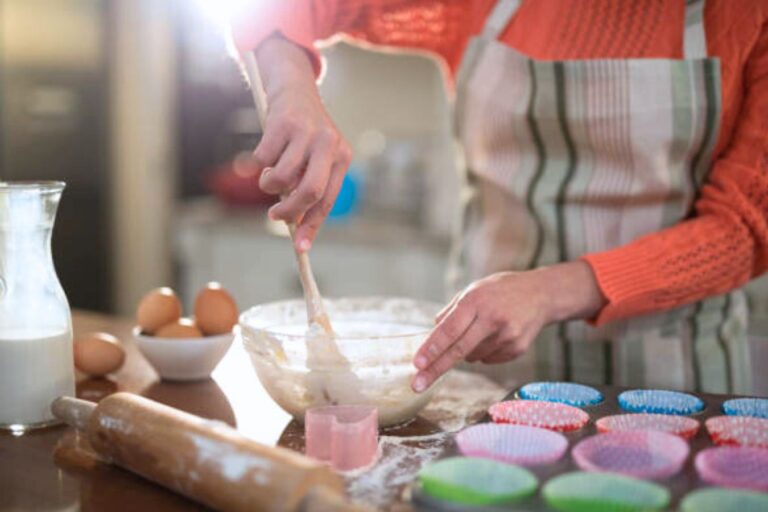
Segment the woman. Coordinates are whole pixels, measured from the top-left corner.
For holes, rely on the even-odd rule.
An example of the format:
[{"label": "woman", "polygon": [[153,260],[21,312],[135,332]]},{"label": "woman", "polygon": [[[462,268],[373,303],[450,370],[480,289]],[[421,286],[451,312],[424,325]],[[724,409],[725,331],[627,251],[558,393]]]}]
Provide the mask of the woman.
[{"label": "woman", "polygon": [[308,250],[340,187],[351,153],[321,104],[314,83],[321,67],[313,42],[341,33],[368,43],[431,51],[445,64],[456,89],[455,119],[467,166],[464,222],[455,278],[467,285],[438,316],[436,327],[417,355],[414,389],[420,392],[460,360],[500,363],[517,357],[534,343],[546,377],[637,386],[652,385],[701,391],[743,393],[751,391],[745,298],[739,288],[768,265],[768,29],[768,1],[759,0],[593,0],[586,2],[547,0],[299,0],[258,5],[234,27],[239,51],[256,51],[270,105],[264,137],[254,156],[266,170],[259,185],[270,193],[294,192],[269,212],[273,218],[299,222],[297,249]]}]

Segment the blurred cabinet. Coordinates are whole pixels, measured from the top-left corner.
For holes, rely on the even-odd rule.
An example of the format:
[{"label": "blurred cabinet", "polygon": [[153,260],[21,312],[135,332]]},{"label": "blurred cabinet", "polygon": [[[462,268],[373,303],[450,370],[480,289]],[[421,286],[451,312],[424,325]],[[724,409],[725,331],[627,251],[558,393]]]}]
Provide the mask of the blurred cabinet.
[{"label": "blurred cabinet", "polygon": [[[190,305],[197,289],[209,280],[219,280],[232,292],[242,308],[270,301],[300,297],[302,292],[289,240],[271,231],[264,213],[258,210],[234,212],[222,209],[207,201],[198,201],[185,206],[177,217],[175,242],[181,294],[185,304]],[[448,240],[431,237],[419,229],[399,224],[374,224],[361,221],[357,224],[325,226],[311,253],[313,267],[321,292],[327,296],[393,295],[440,301],[444,300],[444,278],[449,249]]]},{"label": "blurred cabinet", "polygon": [[107,62],[109,5],[101,0],[0,0],[0,180],[60,180],[68,183],[60,206],[53,238],[53,253],[57,272],[72,306],[105,311],[110,309],[111,298],[109,173],[108,164],[108,69]]}]

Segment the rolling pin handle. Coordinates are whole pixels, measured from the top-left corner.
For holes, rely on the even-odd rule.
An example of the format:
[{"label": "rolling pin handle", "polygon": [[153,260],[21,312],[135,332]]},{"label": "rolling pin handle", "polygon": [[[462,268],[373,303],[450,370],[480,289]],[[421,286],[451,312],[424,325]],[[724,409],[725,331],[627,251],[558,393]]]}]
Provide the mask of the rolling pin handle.
[{"label": "rolling pin handle", "polygon": [[51,405],[51,410],[54,416],[59,419],[78,430],[83,431],[87,429],[88,422],[96,407],[95,403],[71,397],[63,396],[54,400]]}]

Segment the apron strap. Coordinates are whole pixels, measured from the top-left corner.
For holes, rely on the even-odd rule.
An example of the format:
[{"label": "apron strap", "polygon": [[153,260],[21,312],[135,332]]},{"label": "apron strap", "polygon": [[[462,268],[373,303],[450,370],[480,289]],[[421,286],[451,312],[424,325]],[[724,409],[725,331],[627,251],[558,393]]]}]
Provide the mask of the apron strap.
[{"label": "apron strap", "polygon": [[482,33],[482,37],[487,40],[497,40],[521,4],[521,0],[498,0],[493,10],[487,19]]},{"label": "apron strap", "polygon": [[683,53],[685,59],[702,59],[708,57],[707,48],[707,44],[705,35],[704,16],[705,0],[686,0],[685,13],[684,44],[684,49]]}]

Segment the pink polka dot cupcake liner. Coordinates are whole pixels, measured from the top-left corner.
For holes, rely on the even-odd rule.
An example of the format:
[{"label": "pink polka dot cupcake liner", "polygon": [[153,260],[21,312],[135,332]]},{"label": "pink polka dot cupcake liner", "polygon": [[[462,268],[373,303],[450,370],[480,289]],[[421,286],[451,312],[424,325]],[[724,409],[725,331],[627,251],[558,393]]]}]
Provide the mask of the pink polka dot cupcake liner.
[{"label": "pink polka dot cupcake liner", "polygon": [[768,448],[768,419],[764,419],[744,416],[719,416],[708,419],[705,424],[711,439],[716,445],[748,446],[762,448]]},{"label": "pink polka dot cupcake liner", "polygon": [[637,413],[639,414],[624,414],[604,417],[597,420],[595,424],[598,432],[602,433],[618,431],[651,430],[661,431],[679,436],[685,439],[690,439],[696,435],[700,427],[699,421],[688,417],[659,414]]},{"label": "pink polka dot cupcake liner", "polygon": [[589,415],[581,409],[560,403],[528,400],[513,400],[496,403],[489,408],[489,413],[494,423],[504,423],[537,427],[560,432],[576,431],[582,428],[589,421]]},{"label": "pink polka dot cupcake liner", "polygon": [[456,440],[460,453],[469,456],[480,457],[523,466],[533,466],[553,463],[560,459],[568,448],[568,441],[562,434],[541,428],[518,425],[483,423],[465,429],[456,436]]},{"label": "pink polka dot cupcake liner", "polygon": [[705,449],[698,454],[695,460],[695,467],[701,479],[713,485],[746,489],[767,492],[768,488],[768,450],[761,448],[738,446],[721,446]]},{"label": "pink polka dot cupcake liner", "polygon": [[652,479],[661,479],[671,477],[680,471],[689,453],[688,443],[679,436],[659,431],[633,430],[635,431],[618,431],[600,434],[587,438],[575,446],[571,454],[575,462],[582,470],[618,473],[639,478]]}]

